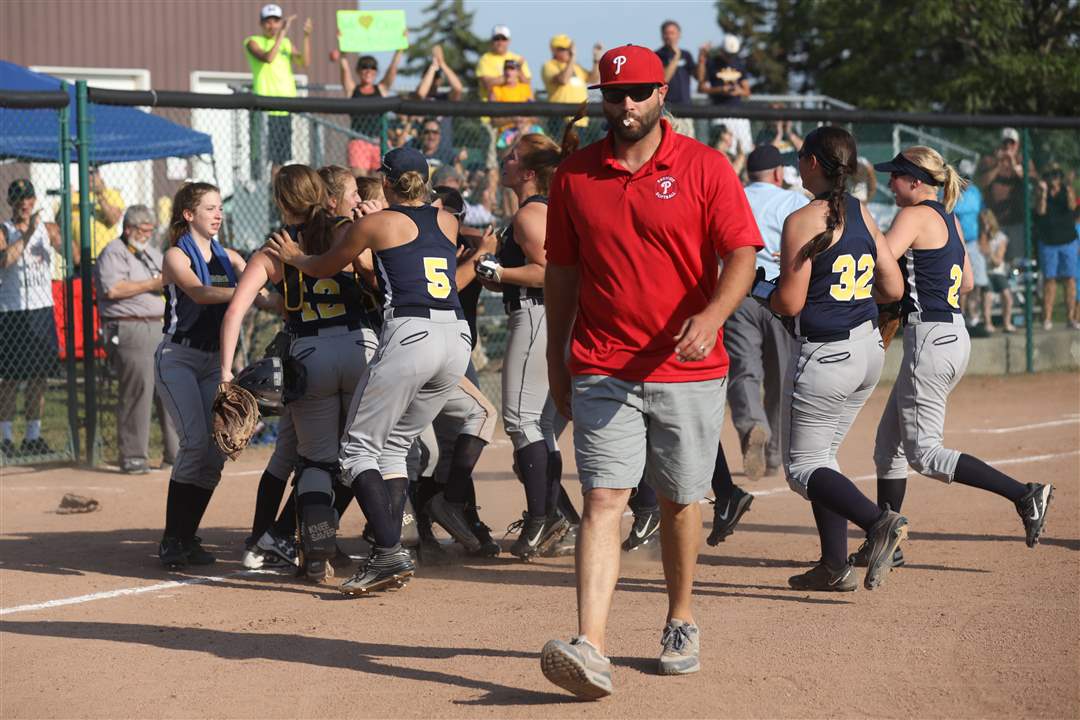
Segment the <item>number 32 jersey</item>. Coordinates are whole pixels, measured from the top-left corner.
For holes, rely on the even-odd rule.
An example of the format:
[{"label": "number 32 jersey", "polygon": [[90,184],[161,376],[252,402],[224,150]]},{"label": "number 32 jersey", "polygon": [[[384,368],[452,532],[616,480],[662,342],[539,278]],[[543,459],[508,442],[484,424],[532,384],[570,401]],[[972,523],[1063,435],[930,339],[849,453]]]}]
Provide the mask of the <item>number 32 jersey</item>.
[{"label": "number 32 jersey", "polygon": [[941,248],[916,250],[911,248],[899,259],[900,268],[904,277],[905,289],[901,307],[905,314],[913,312],[933,312],[957,314],[961,312],[959,294],[966,251],[964,243],[957,232],[955,216],[947,211],[941,203],[927,200],[919,203],[936,211],[945,223],[948,231],[947,241]]},{"label": "number 32 jersey", "polygon": [[375,270],[383,297],[384,310],[408,307],[461,311],[455,279],[456,269],[456,245],[443,233],[438,224],[438,209],[429,205],[417,206],[393,205],[386,211],[403,213],[412,220],[419,230],[416,239],[408,243],[374,253]]},{"label": "number 32 jersey", "polygon": [[845,332],[877,317],[877,307],[872,295],[874,273],[876,262],[876,243],[865,224],[859,200],[845,193],[843,200],[845,212],[843,234],[834,244],[814,257],[805,306],[796,318],[795,335],[808,337],[833,335]]}]

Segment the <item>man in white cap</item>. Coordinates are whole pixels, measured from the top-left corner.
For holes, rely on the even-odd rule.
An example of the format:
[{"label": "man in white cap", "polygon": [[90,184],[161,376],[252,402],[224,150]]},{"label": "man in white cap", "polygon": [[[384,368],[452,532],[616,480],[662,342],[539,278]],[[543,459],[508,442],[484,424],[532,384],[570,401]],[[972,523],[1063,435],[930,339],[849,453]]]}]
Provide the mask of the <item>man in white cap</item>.
[{"label": "man in white cap", "polygon": [[[978,183],[983,189],[985,206],[992,210],[1002,230],[1009,239],[1005,259],[1011,262],[1024,255],[1025,249],[1023,200],[1023,171],[1019,141],[1020,137],[1016,128],[1006,127],[1001,131],[1001,142],[994,154],[983,158],[979,167]],[[1034,175],[1034,166],[1030,170]]]},{"label": "man in white cap", "polygon": [[[297,15],[291,15],[284,19],[282,8],[276,4],[266,4],[260,11],[261,34],[252,35],[245,39],[244,50],[252,73],[254,94],[273,97],[297,97],[294,69],[301,70],[308,66],[311,56],[311,35],[313,27],[311,19],[307,18],[304,25],[303,53],[297,53],[286,34]],[[291,119],[287,113],[282,111],[268,112],[268,153],[274,171],[291,160]]]},{"label": "man in white cap", "polygon": [[504,70],[506,61],[511,60],[516,61],[520,70],[520,78],[526,84],[531,84],[532,75],[527,63],[522,56],[509,50],[511,35],[510,27],[503,25],[496,25],[492,28],[491,37],[491,49],[480,57],[476,67],[476,73],[480,84],[479,91],[480,98],[487,99],[491,88],[504,83]]},{"label": "man in white cap", "polygon": [[[736,108],[745,97],[749,97],[751,93],[745,65],[738,55],[741,48],[741,40],[733,34],[725,34],[720,50],[710,57],[711,44],[704,45],[700,51],[704,62],[700,60],[697,66],[699,90],[709,96],[711,103],[718,107]],[[748,155],[754,148],[749,120],[744,118],[724,118],[714,120],[714,125],[725,125],[733,134],[737,151]]]}]

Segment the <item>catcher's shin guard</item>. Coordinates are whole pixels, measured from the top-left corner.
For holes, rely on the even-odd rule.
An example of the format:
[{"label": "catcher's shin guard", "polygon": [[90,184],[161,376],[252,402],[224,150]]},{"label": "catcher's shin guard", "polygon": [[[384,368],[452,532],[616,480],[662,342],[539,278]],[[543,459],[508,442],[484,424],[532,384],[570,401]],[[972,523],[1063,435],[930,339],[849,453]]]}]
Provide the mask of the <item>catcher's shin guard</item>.
[{"label": "catcher's shin guard", "polygon": [[300,549],[305,560],[328,560],[336,554],[336,536],[338,525],[338,515],[333,506],[333,478],[337,471],[334,465],[315,462],[301,457],[299,478],[296,485],[297,498],[296,502]]}]

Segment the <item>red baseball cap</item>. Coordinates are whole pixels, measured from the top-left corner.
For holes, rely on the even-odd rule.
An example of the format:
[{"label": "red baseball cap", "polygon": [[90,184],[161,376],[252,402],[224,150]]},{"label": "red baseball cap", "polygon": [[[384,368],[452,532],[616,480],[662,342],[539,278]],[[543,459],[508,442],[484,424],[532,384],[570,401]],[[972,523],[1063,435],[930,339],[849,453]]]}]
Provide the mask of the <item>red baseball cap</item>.
[{"label": "red baseball cap", "polygon": [[601,83],[594,85],[589,85],[590,89],[619,85],[665,84],[664,68],[657,54],[649,48],[633,45],[624,45],[607,51],[600,60],[600,71]]}]

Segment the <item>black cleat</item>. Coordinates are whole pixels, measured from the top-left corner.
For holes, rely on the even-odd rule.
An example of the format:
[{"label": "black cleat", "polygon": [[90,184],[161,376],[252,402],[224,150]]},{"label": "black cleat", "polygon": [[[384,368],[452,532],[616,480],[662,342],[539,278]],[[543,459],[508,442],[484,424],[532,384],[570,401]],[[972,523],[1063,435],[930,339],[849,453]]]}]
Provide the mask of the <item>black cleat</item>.
[{"label": "black cleat", "polygon": [[530,516],[527,512],[523,512],[522,519],[515,522],[508,527],[508,533],[520,529],[520,534],[510,548],[510,553],[525,561],[531,560],[534,556],[543,554],[556,544],[569,529],[569,524],[560,513],[546,516]]},{"label": "black cleat", "polygon": [[571,524],[560,540],[553,545],[548,551],[544,553],[544,557],[563,557],[574,556],[576,552],[576,545],[578,534],[579,525],[575,524]]},{"label": "black cleat", "polygon": [[815,567],[804,573],[790,577],[788,583],[794,589],[799,590],[837,592],[847,592],[856,591],[858,584],[857,574],[850,564],[846,564],[840,569],[835,571],[828,568],[824,562],[819,562]]},{"label": "black cleat", "polygon": [[392,548],[373,547],[370,555],[364,566],[340,586],[341,592],[351,595],[362,595],[374,591],[392,587],[403,588],[415,571],[415,565],[408,551],[399,544]]},{"label": "black cleat", "polygon": [[454,539],[465,547],[468,552],[473,553],[481,549],[481,542],[475,535],[466,514],[466,503],[449,502],[441,492],[432,497],[427,506],[427,510],[432,520],[436,522],[451,535]]},{"label": "black cleat", "polygon": [[890,510],[886,510],[867,535],[867,568],[863,586],[868,590],[874,590],[882,584],[885,575],[892,567],[892,559],[901,541],[906,538],[908,531],[908,518]]},{"label": "black cleat", "polygon": [[210,565],[216,562],[215,556],[203,548],[200,537],[194,536],[189,540],[183,541],[182,545],[187,555],[189,565]]},{"label": "black cleat", "polygon": [[[867,567],[869,550],[868,542],[864,541],[855,552],[848,556],[848,562],[855,567]],[[894,552],[891,561],[891,567],[895,568],[903,566],[905,562],[903,551],[898,547]]]},{"label": "black cleat", "polygon": [[645,546],[657,537],[659,531],[661,515],[658,507],[635,512],[633,524],[627,537],[621,545],[623,551],[631,552]]},{"label": "black cleat", "polygon": [[731,535],[743,515],[749,510],[753,500],[753,495],[743,490],[737,486],[733,486],[732,493],[724,506],[714,500],[713,527],[706,541],[709,546],[715,546]]},{"label": "black cleat", "polygon": [[492,538],[489,527],[480,520],[478,513],[479,507],[472,505],[467,505],[465,509],[465,516],[469,523],[472,533],[480,541],[480,548],[476,551],[469,554],[478,557],[495,557],[502,551],[497,542]]},{"label": "black cleat", "polygon": [[1015,505],[1024,525],[1027,545],[1031,549],[1038,543],[1046,522],[1046,514],[1053,496],[1054,487],[1050,484],[1027,483],[1028,491]]},{"label": "black cleat", "polygon": [[164,566],[169,569],[181,569],[186,567],[188,563],[188,555],[181,540],[176,537],[167,537],[162,539],[159,545],[159,559]]},{"label": "black cleat", "polygon": [[336,544],[335,555],[328,561],[334,571],[337,572],[343,571],[352,566],[353,561],[350,555],[343,551],[340,545]]},{"label": "black cleat", "polygon": [[50,447],[44,439],[39,437],[33,440],[24,438],[20,450],[20,454],[25,457],[52,455],[55,451]]}]

